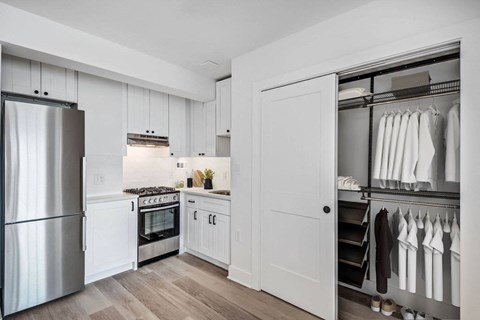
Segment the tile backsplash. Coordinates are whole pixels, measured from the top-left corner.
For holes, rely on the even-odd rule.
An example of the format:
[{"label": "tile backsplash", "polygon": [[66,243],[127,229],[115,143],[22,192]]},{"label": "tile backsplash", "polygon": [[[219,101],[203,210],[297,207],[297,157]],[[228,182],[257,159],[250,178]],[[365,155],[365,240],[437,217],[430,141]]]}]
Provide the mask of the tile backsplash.
[{"label": "tile backsplash", "polygon": [[[169,148],[161,148],[128,147],[128,155],[123,158],[123,187],[126,188],[161,185],[168,186],[175,186],[176,181],[184,181],[186,187],[186,180],[192,170],[199,170],[203,171],[206,167],[212,169],[215,173],[213,181],[213,185],[215,189],[230,189],[230,158],[209,157],[181,158],[175,158],[169,157]],[[183,168],[177,168],[177,163],[183,164]]]}]

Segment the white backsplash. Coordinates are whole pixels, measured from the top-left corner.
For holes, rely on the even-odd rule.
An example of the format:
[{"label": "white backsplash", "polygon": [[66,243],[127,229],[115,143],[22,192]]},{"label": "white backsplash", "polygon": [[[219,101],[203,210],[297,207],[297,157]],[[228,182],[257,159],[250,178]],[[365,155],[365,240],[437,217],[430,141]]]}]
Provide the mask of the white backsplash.
[{"label": "white backsplash", "polygon": [[[124,188],[132,188],[146,186],[175,186],[176,181],[184,181],[186,187],[186,180],[192,170],[199,170],[203,171],[206,167],[212,169],[215,173],[212,186],[216,189],[230,189],[230,158],[208,157],[182,158],[175,158],[169,157],[169,148],[128,147],[128,155],[123,158],[123,184]],[[177,168],[177,162],[184,163],[184,168]]]},{"label": "white backsplash", "polygon": [[123,190],[122,175],[122,156],[91,155],[87,155],[87,196],[94,196],[118,193]]}]

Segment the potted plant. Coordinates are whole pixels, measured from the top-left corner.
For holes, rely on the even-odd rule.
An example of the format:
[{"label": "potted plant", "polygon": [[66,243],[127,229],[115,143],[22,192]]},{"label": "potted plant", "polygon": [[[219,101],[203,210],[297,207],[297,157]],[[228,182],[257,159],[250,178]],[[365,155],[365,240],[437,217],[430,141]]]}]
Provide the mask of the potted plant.
[{"label": "potted plant", "polygon": [[213,187],[212,180],[215,173],[213,170],[206,168],[204,171],[204,189],[213,189]]}]

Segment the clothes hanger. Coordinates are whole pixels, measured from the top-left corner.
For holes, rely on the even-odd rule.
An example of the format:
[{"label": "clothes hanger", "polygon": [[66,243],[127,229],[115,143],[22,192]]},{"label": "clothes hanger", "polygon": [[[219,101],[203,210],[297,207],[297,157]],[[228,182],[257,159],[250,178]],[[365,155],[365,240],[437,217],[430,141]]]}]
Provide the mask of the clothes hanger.
[{"label": "clothes hanger", "polygon": [[449,233],[451,232],[451,228],[449,223],[449,219],[447,218],[449,218],[448,211],[446,211],[445,220],[443,228],[443,230],[445,233]]},{"label": "clothes hanger", "polygon": [[417,228],[420,229],[424,229],[424,224],[422,216],[422,213],[420,209],[418,210],[417,221]]}]

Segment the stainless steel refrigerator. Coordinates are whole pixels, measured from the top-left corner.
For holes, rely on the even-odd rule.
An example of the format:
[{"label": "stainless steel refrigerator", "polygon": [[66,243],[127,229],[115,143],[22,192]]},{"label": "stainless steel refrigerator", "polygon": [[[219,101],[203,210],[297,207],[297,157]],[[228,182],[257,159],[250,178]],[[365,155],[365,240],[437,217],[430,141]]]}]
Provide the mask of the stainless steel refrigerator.
[{"label": "stainless steel refrigerator", "polygon": [[85,219],[85,199],[84,112],[62,106],[19,99],[15,101],[4,98],[2,102],[2,163],[3,167],[2,178],[2,293],[3,315],[8,315],[83,289],[84,283]]}]

